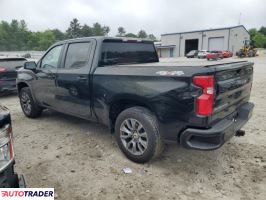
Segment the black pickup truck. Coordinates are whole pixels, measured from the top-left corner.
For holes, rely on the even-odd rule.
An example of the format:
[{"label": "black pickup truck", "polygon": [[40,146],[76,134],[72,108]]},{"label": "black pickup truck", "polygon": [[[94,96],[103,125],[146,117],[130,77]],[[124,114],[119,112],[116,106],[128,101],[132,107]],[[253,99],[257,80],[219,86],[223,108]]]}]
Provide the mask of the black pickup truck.
[{"label": "black pickup truck", "polygon": [[174,141],[189,149],[208,150],[213,150],[222,146],[226,140],[238,133],[243,133],[240,129],[248,120],[251,116],[254,105],[249,102],[253,73],[253,63],[242,61],[222,61],[210,62],[206,61],[186,62],[159,62],[153,42],[126,38],[96,37],[92,38],[83,38],[61,41],[50,47],[37,64],[33,62],[26,62],[23,69],[18,70],[17,86],[22,110],[27,117],[33,118],[37,117],[47,108],[107,125],[115,134],[119,147],[128,158],[136,162],[146,162],[160,154],[165,141]]}]

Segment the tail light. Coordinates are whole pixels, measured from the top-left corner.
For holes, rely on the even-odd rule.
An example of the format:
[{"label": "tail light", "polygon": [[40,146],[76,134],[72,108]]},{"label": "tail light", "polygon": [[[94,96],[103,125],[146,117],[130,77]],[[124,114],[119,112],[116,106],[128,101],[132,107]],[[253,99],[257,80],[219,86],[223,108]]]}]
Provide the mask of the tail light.
[{"label": "tail light", "polygon": [[7,71],[8,70],[4,67],[1,67],[0,65],[0,73],[3,72]]},{"label": "tail light", "polygon": [[211,115],[213,111],[214,95],[214,76],[210,75],[206,76],[194,76],[193,79],[193,84],[194,84],[199,87],[202,88],[202,94],[196,98],[196,113],[200,115],[206,116]]},{"label": "tail light", "polygon": [[3,169],[13,160],[14,154],[12,140],[13,136],[12,135],[12,129],[10,124],[9,124],[7,125],[6,125],[2,128],[0,128],[0,172],[2,168]]}]

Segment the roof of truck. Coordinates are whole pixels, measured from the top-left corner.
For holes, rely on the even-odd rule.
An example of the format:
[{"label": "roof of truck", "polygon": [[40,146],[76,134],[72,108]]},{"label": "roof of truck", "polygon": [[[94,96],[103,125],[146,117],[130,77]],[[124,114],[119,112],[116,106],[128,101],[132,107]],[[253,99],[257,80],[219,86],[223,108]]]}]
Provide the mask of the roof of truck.
[{"label": "roof of truck", "polygon": [[101,36],[95,36],[91,37],[85,37],[69,39],[61,41],[55,44],[58,44],[68,42],[85,41],[89,39],[94,39],[100,42],[104,41],[102,40],[108,40],[106,39],[113,40],[125,40],[123,41],[131,40],[138,41],[153,42],[152,40],[139,38],[125,37],[117,37]]}]

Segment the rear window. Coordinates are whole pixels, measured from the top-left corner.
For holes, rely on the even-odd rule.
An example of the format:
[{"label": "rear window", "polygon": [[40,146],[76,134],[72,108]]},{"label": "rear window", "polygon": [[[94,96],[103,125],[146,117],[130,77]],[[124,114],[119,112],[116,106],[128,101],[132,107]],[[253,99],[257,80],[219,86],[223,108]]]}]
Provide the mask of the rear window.
[{"label": "rear window", "polygon": [[99,66],[102,66],[118,64],[127,64],[142,63],[159,62],[158,57],[156,51],[152,42],[139,42],[135,41],[105,40],[103,43],[100,57]]},{"label": "rear window", "polygon": [[0,59],[0,67],[3,67],[10,70],[15,70],[23,66],[23,65],[27,60],[24,58],[2,58],[4,59]]}]

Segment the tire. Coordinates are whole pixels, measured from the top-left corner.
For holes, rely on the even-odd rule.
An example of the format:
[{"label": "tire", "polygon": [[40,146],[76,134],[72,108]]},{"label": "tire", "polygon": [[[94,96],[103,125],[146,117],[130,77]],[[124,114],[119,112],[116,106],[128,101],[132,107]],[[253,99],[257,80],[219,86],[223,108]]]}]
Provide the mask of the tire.
[{"label": "tire", "polygon": [[[121,112],[117,118],[115,125],[115,136],[119,147],[126,157],[131,160],[138,163],[144,163],[156,158],[162,153],[164,144],[161,136],[159,132],[159,128],[157,120],[155,116],[147,109],[143,107],[133,107],[125,110]],[[133,127],[135,124],[135,128]]]},{"label": "tire", "polygon": [[40,116],[42,112],[42,108],[36,104],[37,103],[33,100],[30,89],[27,87],[25,87],[21,89],[19,93],[20,102],[22,110],[25,116],[29,118],[36,118]]}]

